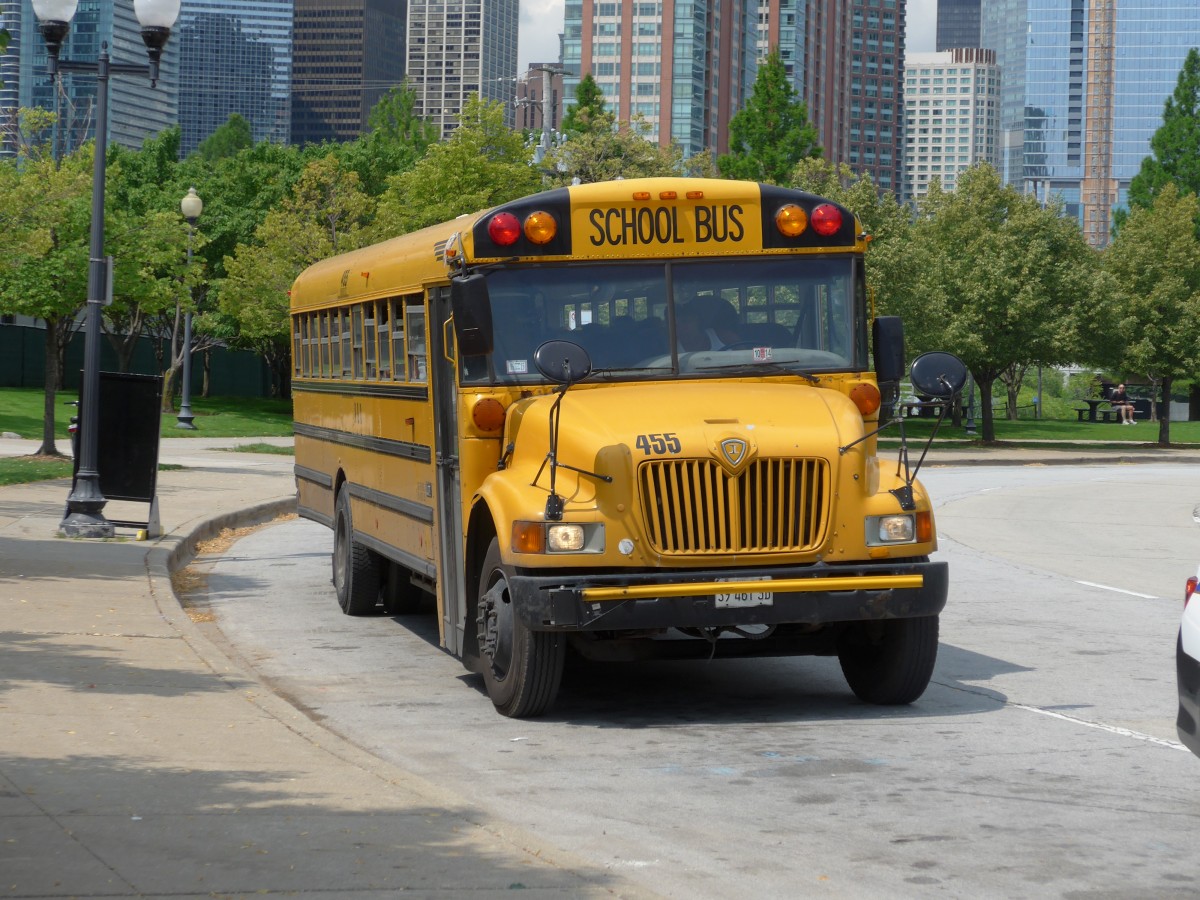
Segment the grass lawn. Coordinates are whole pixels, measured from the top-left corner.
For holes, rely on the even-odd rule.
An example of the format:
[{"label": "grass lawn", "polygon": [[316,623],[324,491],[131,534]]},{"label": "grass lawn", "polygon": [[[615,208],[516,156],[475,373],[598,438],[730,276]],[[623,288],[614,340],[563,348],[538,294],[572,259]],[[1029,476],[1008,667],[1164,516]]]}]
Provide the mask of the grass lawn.
[{"label": "grass lawn", "polygon": [[[160,433],[164,437],[209,437],[216,438],[241,437],[290,436],[292,432],[292,408],[290,400],[226,397],[207,398],[193,397],[191,404],[196,431],[177,428],[176,413],[163,414]],[[14,432],[27,439],[40,440],[43,426],[44,392],[40,389],[11,389],[0,389],[0,432]],[[57,439],[66,440],[69,420],[76,410],[65,402],[78,398],[75,392],[61,392],[56,397],[55,432]]]}]

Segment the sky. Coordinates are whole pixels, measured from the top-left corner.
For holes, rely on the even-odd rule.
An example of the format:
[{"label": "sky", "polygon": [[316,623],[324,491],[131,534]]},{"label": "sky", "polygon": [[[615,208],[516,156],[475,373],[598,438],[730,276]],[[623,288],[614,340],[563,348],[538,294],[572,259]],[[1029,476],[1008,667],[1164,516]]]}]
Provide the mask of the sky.
[{"label": "sky", "polygon": [[[531,62],[553,62],[558,60],[558,36],[563,26],[563,0],[520,0],[520,15],[518,57],[518,72],[523,73]],[[907,0],[907,36],[906,47],[909,52],[930,52],[935,50],[937,0]]]}]

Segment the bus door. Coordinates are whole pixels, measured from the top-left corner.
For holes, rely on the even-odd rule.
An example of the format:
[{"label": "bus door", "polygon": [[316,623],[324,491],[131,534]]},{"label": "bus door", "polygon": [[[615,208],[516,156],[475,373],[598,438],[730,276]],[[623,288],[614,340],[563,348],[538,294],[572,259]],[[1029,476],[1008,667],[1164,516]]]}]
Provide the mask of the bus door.
[{"label": "bus door", "polygon": [[431,289],[429,296],[429,325],[431,385],[434,408],[434,438],[436,481],[438,590],[445,646],[459,657],[463,654],[465,602],[463,575],[461,493],[459,476],[456,366],[452,356],[454,348],[449,287]]}]

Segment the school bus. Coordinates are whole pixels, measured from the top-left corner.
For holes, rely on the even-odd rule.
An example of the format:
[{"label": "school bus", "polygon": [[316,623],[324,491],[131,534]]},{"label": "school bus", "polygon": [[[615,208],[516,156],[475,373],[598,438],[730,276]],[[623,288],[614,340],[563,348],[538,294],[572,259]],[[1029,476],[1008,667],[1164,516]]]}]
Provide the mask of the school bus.
[{"label": "school bus", "polygon": [[882,395],[903,377],[903,335],[898,319],[871,316],[863,271],[868,237],[851,211],[812,194],[764,184],[678,177],[624,180],[554,189],[319,262],[298,276],[290,295],[294,345],[295,470],[300,514],[333,529],[333,584],[345,614],[402,613],[436,604],[441,644],[482,678],[497,711],[513,717],[543,714],[555,700],[567,650],[600,660],[805,654],[836,656],[854,695],[874,704],[909,704],[925,691],[936,659],[939,615],[947,598],[947,564],[929,559],[937,545],[930,499],[907,465],[882,464],[876,453]]}]

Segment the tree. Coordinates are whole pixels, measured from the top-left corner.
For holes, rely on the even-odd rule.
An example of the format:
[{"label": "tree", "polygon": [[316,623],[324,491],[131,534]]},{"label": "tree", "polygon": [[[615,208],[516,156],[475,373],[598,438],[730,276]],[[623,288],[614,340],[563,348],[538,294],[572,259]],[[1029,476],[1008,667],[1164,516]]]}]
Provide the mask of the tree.
[{"label": "tree", "polygon": [[1165,414],[1159,417],[1158,444],[1169,445],[1169,405],[1174,379],[1194,374],[1200,353],[1200,332],[1195,325],[1200,319],[1200,243],[1193,225],[1200,213],[1200,205],[1194,193],[1182,195],[1173,183],[1159,189],[1150,208],[1134,208],[1103,256],[1103,275],[1099,289],[1079,311],[1080,329],[1094,361],[1118,370],[1144,374],[1160,385]]},{"label": "tree", "polygon": [[195,152],[201,159],[212,160],[227,158],[253,146],[254,142],[250,123],[238,113],[231,113],[226,121],[214,131],[197,146]]},{"label": "tree", "polygon": [[409,232],[533,193],[541,187],[541,175],[529,164],[529,154],[520,135],[505,127],[505,107],[500,101],[484,101],[473,95],[463,106],[459,126],[446,141],[433,145],[412,169],[390,179],[388,189],[380,199],[374,235],[377,240]]},{"label": "tree", "polygon": [[400,88],[392,88],[373,107],[368,117],[368,132],[352,142],[330,145],[329,149],[338,151],[343,166],[358,173],[364,191],[371,196],[378,197],[386,190],[388,179],[410,169],[440,137],[439,126],[415,115],[416,93],[405,83]]},{"label": "tree", "polygon": [[912,228],[910,265],[916,277],[912,290],[900,298],[903,308],[890,310],[918,323],[918,334],[932,346],[959,354],[974,375],[982,394],[982,439],[987,443],[996,440],[991,399],[994,381],[1015,365],[1067,363],[1072,352],[1072,311],[1089,296],[1093,286],[1094,256],[1075,221],[1062,216],[1059,207],[1043,208],[1035,198],[1001,185],[998,173],[985,163],[962,172],[955,192],[945,192],[935,181]]},{"label": "tree", "polygon": [[38,455],[58,455],[54,433],[56,393],[61,385],[62,361],[65,348],[77,327],[77,316],[87,299],[88,243],[91,185],[91,144],[80,152],[69,156],[58,167],[48,155],[26,160],[20,168],[14,163],[0,164],[0,226],[5,236],[5,254],[0,269],[0,312],[33,316],[45,322],[45,400],[42,443]]},{"label": "tree", "polygon": [[[910,251],[912,210],[900,204],[892,191],[880,192],[867,173],[854,173],[846,163],[835,165],[821,158],[804,158],[797,163],[790,180],[791,185],[834,201],[853,211],[861,219],[865,231],[871,238],[866,257],[867,281],[879,312],[884,314],[903,309],[907,305],[902,299],[917,277],[912,265],[914,257]],[[919,332],[914,329],[905,337],[907,345],[922,349],[936,349],[923,340]],[[911,330],[906,320],[906,332]]]},{"label": "tree", "polygon": [[724,177],[783,184],[787,184],[798,161],[807,157],[820,157],[822,153],[815,127],[809,123],[807,105],[800,100],[787,75],[785,68],[777,50],[772,50],[758,72],[751,96],[744,107],[731,118],[729,126],[730,152],[717,159],[718,169]]},{"label": "tree", "polygon": [[555,172],[554,180],[559,184],[586,183],[622,178],[665,176],[678,174],[682,166],[682,151],[674,144],[664,147],[645,138],[647,128],[639,117],[631,123],[624,123],[617,129],[610,128],[573,134],[564,143],[547,153],[542,164],[544,170]]},{"label": "tree", "polygon": [[254,244],[239,245],[233,257],[226,262],[227,274],[220,292],[220,312],[238,325],[234,345],[262,354],[274,373],[276,394],[288,395],[291,345],[288,297],[293,281],[305,267],[321,259],[362,246],[366,241],[366,226],[372,215],[375,202],[362,191],[356,173],[344,171],[334,153],[308,164],[291,193],[278,208],[269,213],[255,233]]},{"label": "tree", "polygon": [[568,136],[579,136],[612,130],[616,117],[606,109],[606,104],[602,90],[589,72],[583,76],[575,90],[575,103],[567,107],[561,123],[561,130]]},{"label": "tree", "polygon": [[[1183,192],[1200,193],[1200,51],[1193,47],[1187,54],[1174,91],[1164,104],[1163,123],[1151,138],[1151,155],[1144,158],[1138,174],[1132,179],[1129,190],[1130,207],[1149,209],[1158,195],[1170,182],[1176,184]],[[1123,209],[1118,217],[1118,232],[1127,215]]]}]

